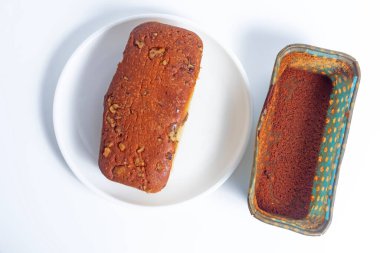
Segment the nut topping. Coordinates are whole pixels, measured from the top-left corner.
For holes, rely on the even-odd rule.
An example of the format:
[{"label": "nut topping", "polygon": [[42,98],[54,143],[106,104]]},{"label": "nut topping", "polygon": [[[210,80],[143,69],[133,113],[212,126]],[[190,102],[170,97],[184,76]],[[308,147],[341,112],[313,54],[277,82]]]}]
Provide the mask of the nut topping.
[{"label": "nut topping", "polygon": [[146,147],[143,146],[139,147],[136,151],[137,153],[141,153],[146,149],[144,148]]},{"label": "nut topping", "polygon": [[126,148],[126,147],[123,143],[119,143],[118,146],[120,150],[120,151],[124,151]]},{"label": "nut topping", "polygon": [[136,159],[135,157],[134,163],[136,167],[141,167],[145,166],[145,162],[141,159],[137,157]]},{"label": "nut topping", "polygon": [[152,48],[151,50],[150,48],[149,54],[149,58],[152,59],[156,57],[160,57],[163,56],[163,55],[165,52],[166,51],[165,48]]},{"label": "nut topping", "polygon": [[114,114],[115,114],[117,109],[121,107],[117,104],[112,104],[109,108],[110,112]]},{"label": "nut topping", "polygon": [[135,43],[134,44],[140,49],[146,44],[144,42],[139,40],[135,40]]},{"label": "nut topping", "polygon": [[112,172],[113,175],[116,176],[122,176],[125,172],[127,168],[125,166],[121,165],[119,166],[115,166]]},{"label": "nut topping", "polygon": [[162,167],[161,163],[157,163],[156,165],[156,169],[158,172],[162,171],[163,168]]},{"label": "nut topping", "polygon": [[115,127],[116,124],[114,119],[108,116],[107,117],[106,119],[107,121],[110,125],[111,127]]},{"label": "nut topping", "polygon": [[104,148],[103,155],[104,157],[108,157],[111,152],[111,149],[109,147],[105,147],[107,148]]}]

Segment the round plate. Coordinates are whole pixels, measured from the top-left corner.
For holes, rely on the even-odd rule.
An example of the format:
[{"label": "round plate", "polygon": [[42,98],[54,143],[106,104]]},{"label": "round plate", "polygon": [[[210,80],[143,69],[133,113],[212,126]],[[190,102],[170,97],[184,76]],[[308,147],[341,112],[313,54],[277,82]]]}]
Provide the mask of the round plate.
[{"label": "round plate", "polygon": [[[167,15],[150,14],[130,17],[100,29],[81,44],[68,61],[60,77],[55,93],[53,117],[55,132],[58,144],[67,163],[77,177],[92,190],[106,197],[133,204],[153,206],[174,204],[188,200],[214,190],[227,180],[237,166],[244,152],[249,136],[251,121],[250,101],[248,91],[248,81],[245,73],[237,59],[212,38],[189,22],[180,18]],[[103,99],[120,60],[131,31],[135,26],[148,21],[156,21],[192,30],[200,36],[203,41],[204,47],[200,73],[189,110],[189,116],[184,128],[178,147],[167,186],[159,193],[149,194],[109,180],[102,175],[97,164],[100,142],[103,107]]]}]

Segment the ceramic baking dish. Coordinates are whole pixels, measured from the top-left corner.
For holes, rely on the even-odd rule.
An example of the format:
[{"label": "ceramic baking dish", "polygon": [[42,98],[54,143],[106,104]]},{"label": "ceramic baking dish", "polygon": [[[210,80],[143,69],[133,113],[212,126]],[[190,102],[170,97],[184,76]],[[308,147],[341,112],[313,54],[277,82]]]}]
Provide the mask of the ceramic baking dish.
[{"label": "ceramic baking dish", "polygon": [[[338,176],[350,125],[356,95],[358,88],[360,76],[360,70],[358,64],[355,59],[346,54],[338,52],[301,44],[294,44],[286,47],[280,51],[276,59],[267,98],[266,98],[257,127],[254,160],[248,198],[249,209],[252,215],[261,221],[307,235],[319,235],[325,232],[331,221]],[[301,69],[326,76],[331,80],[332,88],[320,145],[318,160],[315,166],[315,174],[311,194],[308,214],[303,219],[292,219],[269,213],[264,211],[258,206],[255,194],[255,183],[257,176],[258,156],[259,152],[265,152],[265,147],[262,143],[267,140],[259,138],[262,136],[262,131],[271,131],[263,126],[270,117],[267,107],[272,97],[271,95],[278,79],[286,68],[290,68]]]}]

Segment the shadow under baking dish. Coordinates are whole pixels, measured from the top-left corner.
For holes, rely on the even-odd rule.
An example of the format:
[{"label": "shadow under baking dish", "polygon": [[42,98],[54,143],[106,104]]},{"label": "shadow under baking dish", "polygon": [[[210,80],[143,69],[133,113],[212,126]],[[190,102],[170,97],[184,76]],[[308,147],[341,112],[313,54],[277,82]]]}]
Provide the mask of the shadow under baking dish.
[{"label": "shadow under baking dish", "polygon": [[265,222],[292,230],[303,234],[318,235],[325,231],[331,219],[333,201],[339,168],[342,158],[357,89],[360,74],[358,65],[353,58],[345,54],[305,45],[290,45],[281,51],[276,60],[270,88],[258,123],[253,170],[248,200],[251,213],[257,218]]}]

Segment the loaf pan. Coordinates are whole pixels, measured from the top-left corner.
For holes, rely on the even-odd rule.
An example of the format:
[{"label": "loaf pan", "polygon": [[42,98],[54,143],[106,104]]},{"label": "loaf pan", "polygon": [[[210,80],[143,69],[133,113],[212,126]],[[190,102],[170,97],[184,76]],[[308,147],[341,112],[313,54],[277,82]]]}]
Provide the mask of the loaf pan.
[{"label": "loaf pan", "polygon": [[[306,235],[320,235],[324,233],[331,222],[338,176],[348,134],[356,95],[360,78],[360,69],[355,59],[348,55],[343,53],[301,44],[292,44],[281,50],[277,56],[267,97],[262,110],[257,127],[253,166],[248,196],[248,203],[251,214],[258,219],[266,223],[294,231]],[[269,113],[267,107],[271,100],[276,84],[284,70],[288,68],[300,69],[325,76],[331,80],[332,90],[329,96],[329,103],[323,129],[323,134],[320,142],[319,155],[316,163],[308,211],[305,217],[295,219],[264,211],[258,205],[255,193],[255,184],[257,180],[259,163],[258,156],[259,152],[266,152],[264,143],[268,141],[259,136],[269,136],[262,131],[270,132],[270,128],[262,127],[268,125]]]}]

